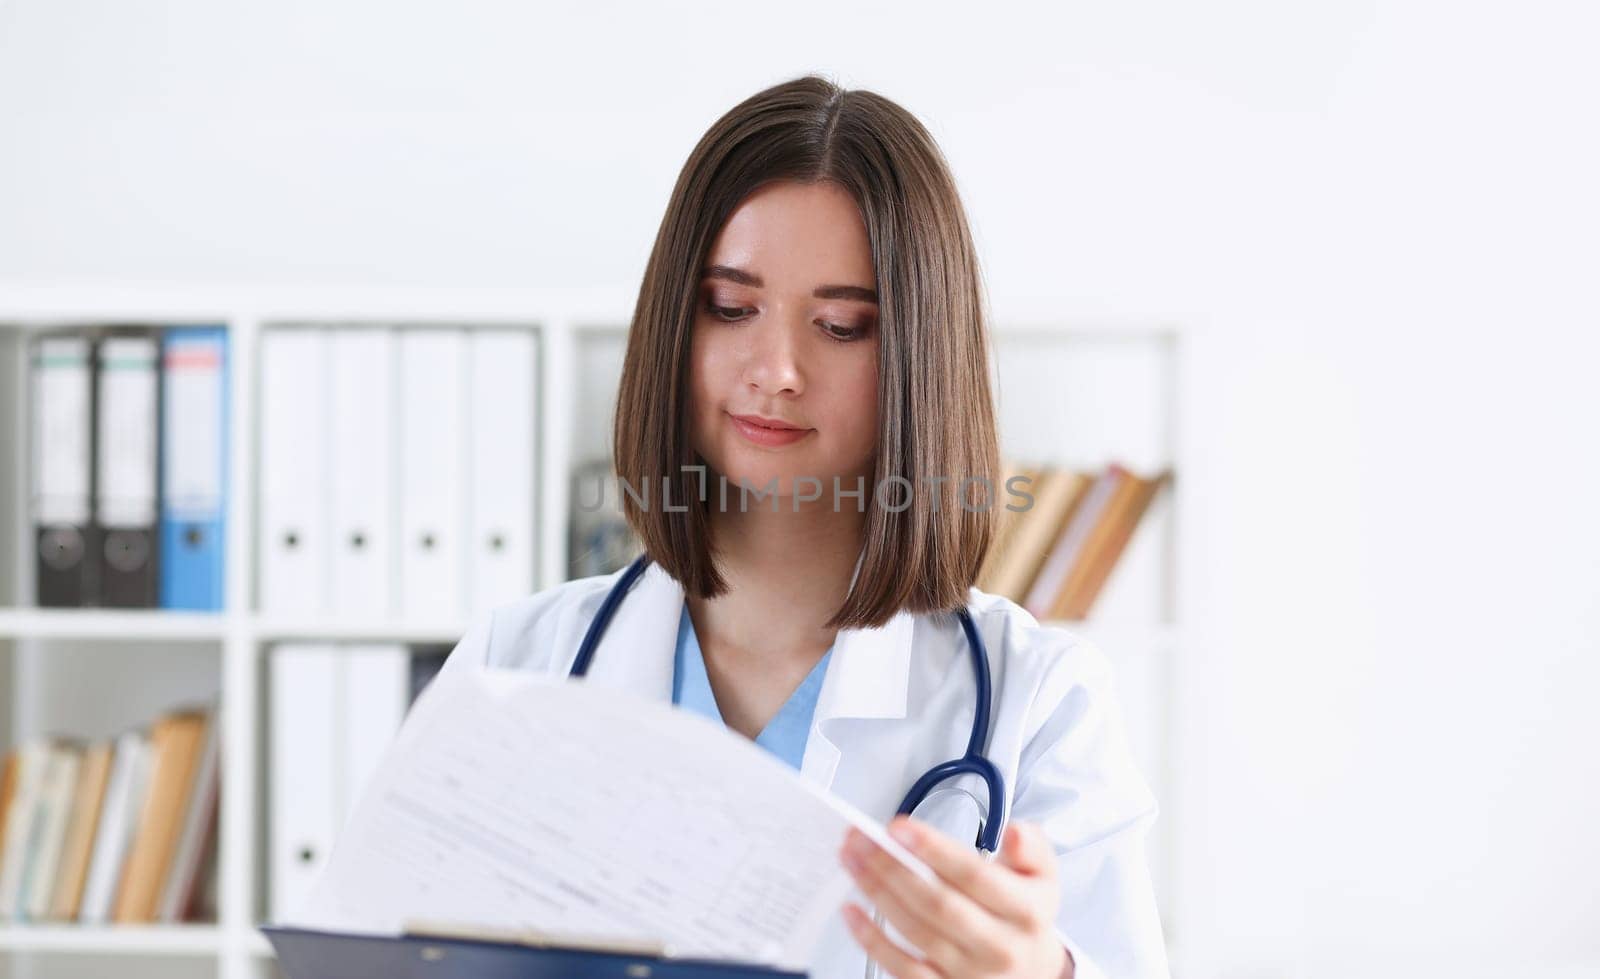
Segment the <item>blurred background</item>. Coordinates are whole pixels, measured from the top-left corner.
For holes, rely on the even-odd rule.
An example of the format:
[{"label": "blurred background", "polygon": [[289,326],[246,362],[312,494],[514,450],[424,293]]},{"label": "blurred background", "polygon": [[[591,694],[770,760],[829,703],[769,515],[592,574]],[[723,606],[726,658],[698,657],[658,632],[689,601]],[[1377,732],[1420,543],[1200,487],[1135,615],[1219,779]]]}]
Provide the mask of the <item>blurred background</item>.
[{"label": "blurred background", "polygon": [[[1163,804],[1151,858],[1180,977],[1600,976],[1600,769],[1594,691],[1600,686],[1599,211],[1593,4],[1388,2],[915,5],[598,4],[585,10],[502,3],[0,0],[0,736],[9,755],[0,861],[0,975],[273,975],[255,926],[320,856],[366,735],[396,717],[495,583],[512,595],[561,581],[614,543],[576,515],[577,479],[603,457],[621,342],[654,232],[682,161],[715,117],[760,88],[810,71],[896,100],[923,120],[945,151],[969,211],[993,308],[1005,448],[1015,465],[1085,473],[1171,471],[1086,614],[1066,614],[1044,594],[1041,617],[1084,629],[1114,659],[1139,753]],[[90,381],[121,356],[212,412],[218,475],[186,515],[166,496],[107,530],[88,500],[40,511],[40,473],[74,487],[38,448],[88,416]],[[217,537],[174,582],[175,565],[82,578],[39,557],[42,526],[136,557],[172,515]],[[294,456],[307,432],[343,438],[375,402],[403,426],[376,462],[400,488],[369,508],[359,483]],[[375,560],[371,546],[304,571],[298,520],[324,529],[375,509],[383,594],[343,594],[338,561]],[[144,907],[94,843],[118,798],[133,853],[148,844]],[[405,572],[401,545],[429,515],[453,519],[468,547]],[[470,434],[490,417],[526,455],[491,475]],[[455,483],[407,466],[409,431],[463,460]],[[138,772],[175,785],[166,832],[140,822]],[[483,401],[469,382],[499,362],[524,372],[526,398]],[[294,763],[293,724],[348,749],[341,768]],[[340,399],[340,384],[377,358],[394,369],[372,398]],[[59,839],[49,887],[12,827]],[[310,472],[335,516],[311,514],[279,477]],[[511,530],[474,558],[482,515],[510,506]],[[146,405],[151,388],[95,384],[99,405]],[[413,406],[442,398],[456,406],[430,429]],[[96,474],[138,474],[96,447]],[[486,482],[528,489],[509,498],[473,492]],[[362,711],[383,715],[362,731],[338,726]]]}]

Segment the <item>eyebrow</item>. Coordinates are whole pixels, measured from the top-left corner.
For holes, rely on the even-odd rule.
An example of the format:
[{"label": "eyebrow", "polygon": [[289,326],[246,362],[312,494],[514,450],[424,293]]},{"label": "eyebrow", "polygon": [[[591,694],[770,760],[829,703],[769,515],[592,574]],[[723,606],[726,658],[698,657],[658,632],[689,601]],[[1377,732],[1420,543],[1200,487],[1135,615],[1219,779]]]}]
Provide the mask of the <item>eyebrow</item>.
[{"label": "eyebrow", "polygon": [[[878,302],[877,294],[873,289],[851,285],[824,285],[815,289],[812,294],[814,298],[829,299],[846,299],[874,303]],[[702,271],[702,278],[721,279],[756,288],[764,287],[764,282],[760,277],[738,267],[722,265],[709,265]]]}]

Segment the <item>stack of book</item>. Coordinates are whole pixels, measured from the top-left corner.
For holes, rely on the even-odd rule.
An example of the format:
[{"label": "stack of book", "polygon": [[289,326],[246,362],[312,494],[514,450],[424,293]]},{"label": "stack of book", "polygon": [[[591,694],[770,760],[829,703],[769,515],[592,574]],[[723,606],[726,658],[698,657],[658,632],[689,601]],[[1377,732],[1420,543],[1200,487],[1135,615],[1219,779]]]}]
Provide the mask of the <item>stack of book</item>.
[{"label": "stack of book", "polygon": [[1116,461],[1097,473],[1052,466],[1029,466],[1011,459],[1004,465],[1004,491],[996,495],[999,517],[997,534],[978,577],[980,590],[1009,597],[1041,620],[1080,620],[1087,617],[1098,595],[1160,487],[1173,478],[1170,469],[1147,477],[1138,475]]},{"label": "stack of book", "polygon": [[0,919],[26,922],[143,923],[215,920],[215,875],[219,753],[218,713],[214,705],[165,713],[146,730],[127,732],[114,739],[90,743],[55,737],[35,738],[6,755],[0,788]]}]

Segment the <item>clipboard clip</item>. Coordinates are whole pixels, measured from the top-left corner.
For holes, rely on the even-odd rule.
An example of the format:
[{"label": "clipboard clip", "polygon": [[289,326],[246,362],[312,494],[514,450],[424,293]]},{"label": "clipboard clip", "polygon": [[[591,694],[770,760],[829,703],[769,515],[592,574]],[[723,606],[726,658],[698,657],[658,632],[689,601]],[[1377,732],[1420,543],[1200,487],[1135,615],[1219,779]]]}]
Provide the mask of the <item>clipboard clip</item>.
[{"label": "clipboard clip", "polygon": [[[491,942],[540,948],[561,949],[655,958],[671,958],[673,953],[672,947],[658,940],[552,931],[532,928],[504,928],[433,919],[413,919],[402,923],[402,934],[415,938]],[[442,956],[443,950],[424,948],[425,959],[430,951]]]}]

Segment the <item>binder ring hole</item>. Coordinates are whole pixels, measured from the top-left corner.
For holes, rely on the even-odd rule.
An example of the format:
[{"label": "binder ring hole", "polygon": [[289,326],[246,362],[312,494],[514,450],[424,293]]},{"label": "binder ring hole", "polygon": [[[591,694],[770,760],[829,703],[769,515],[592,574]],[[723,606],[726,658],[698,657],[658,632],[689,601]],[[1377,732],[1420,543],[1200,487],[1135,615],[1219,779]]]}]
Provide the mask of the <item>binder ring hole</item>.
[{"label": "binder ring hole", "polygon": [[290,531],[284,534],[283,542],[286,548],[291,549],[295,549],[299,543],[299,538],[296,532]]},{"label": "binder ring hole", "polygon": [[203,542],[203,534],[199,527],[190,526],[186,531],[184,537],[185,543],[192,547],[197,547]]},{"label": "binder ring hole", "polygon": [[144,536],[134,532],[120,531],[109,534],[105,542],[104,555],[107,565],[120,572],[129,573],[142,569],[150,556],[150,546]]},{"label": "binder ring hole", "polygon": [[360,550],[364,548],[366,541],[365,535],[362,532],[358,531],[351,534],[350,543],[355,550]]},{"label": "binder ring hole", "polygon": [[312,863],[316,858],[316,853],[313,847],[305,846],[300,849],[298,854],[299,858],[302,863]]},{"label": "binder ring hole", "polygon": [[421,538],[421,546],[426,550],[430,550],[435,547],[436,541],[434,534],[430,533],[425,533]]},{"label": "binder ring hole", "polygon": [[74,528],[54,528],[43,532],[40,542],[40,553],[46,565],[53,570],[67,570],[77,567],[86,552],[86,542]]},{"label": "binder ring hole", "polygon": [[505,546],[505,537],[501,534],[497,533],[492,535],[489,540],[489,544],[491,549],[498,552],[504,550]]}]

